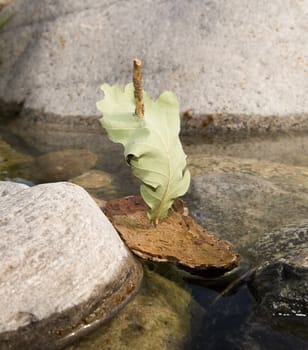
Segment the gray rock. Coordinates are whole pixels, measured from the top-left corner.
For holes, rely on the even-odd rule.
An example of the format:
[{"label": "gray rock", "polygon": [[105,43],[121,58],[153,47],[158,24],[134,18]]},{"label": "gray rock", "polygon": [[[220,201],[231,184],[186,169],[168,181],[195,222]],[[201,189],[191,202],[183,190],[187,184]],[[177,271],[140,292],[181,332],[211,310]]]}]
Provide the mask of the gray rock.
[{"label": "gray rock", "polygon": [[164,90],[172,90],[179,96],[182,111],[192,108],[196,116],[206,114],[197,125],[202,125],[211,114],[215,123],[224,128],[250,128],[261,120],[261,128],[265,130],[270,127],[281,129],[284,123],[298,130],[307,129],[308,110],[306,68],[305,62],[308,50],[308,34],[306,21],[307,3],[286,2],[281,0],[252,2],[248,4],[238,0],[197,2],[178,1],[146,2],[142,0],[124,2],[104,0],[94,2],[86,1],[62,1],[16,0],[13,5],[15,15],[1,32],[0,50],[1,54],[0,111],[3,116],[18,112],[21,118],[15,122],[15,130],[31,141],[35,140],[43,144],[55,142],[52,137],[64,137],[63,130],[70,131],[72,144],[77,138],[76,129],[84,130],[85,134],[98,131],[97,119],[99,115],[94,103],[103,97],[98,87],[104,82],[124,84],[132,80],[132,59],[137,56],[144,61],[144,87],[154,97]]},{"label": "gray rock", "polygon": [[308,220],[303,220],[303,221],[289,225],[268,233],[263,234],[255,243],[254,248],[251,252],[251,255],[259,262],[268,263],[280,261],[297,266],[301,268],[308,268]]},{"label": "gray rock", "polygon": [[5,181],[11,181],[17,183],[23,184],[28,186],[31,187],[36,185],[31,181],[18,177],[12,179],[6,178]]},{"label": "gray rock", "polygon": [[192,214],[200,221],[204,228],[218,234],[221,238],[229,240],[242,255],[250,258],[250,251],[255,250],[255,243],[263,234],[283,225],[306,218],[308,210],[308,197],[299,185],[296,193],[293,186],[292,191],[288,191],[270,180],[255,175],[230,172],[225,173],[215,173],[195,176],[192,180],[191,187],[188,199],[190,204]]},{"label": "gray rock", "polygon": [[108,220],[85,190],[71,183],[59,183],[40,185],[29,188],[25,185],[0,182],[1,194],[0,229],[0,278],[1,282],[0,295],[0,349],[49,349],[66,344],[77,336],[85,333],[113,315],[134,293],[142,275],[140,267],[129,252]]}]

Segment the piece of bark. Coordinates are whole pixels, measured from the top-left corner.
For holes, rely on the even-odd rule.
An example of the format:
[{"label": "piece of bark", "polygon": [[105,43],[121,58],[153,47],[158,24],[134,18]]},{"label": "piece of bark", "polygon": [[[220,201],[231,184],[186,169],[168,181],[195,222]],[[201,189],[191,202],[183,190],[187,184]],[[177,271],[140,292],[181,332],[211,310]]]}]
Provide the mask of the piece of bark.
[{"label": "piece of bark", "polygon": [[170,210],[167,218],[161,220],[159,224],[155,226],[151,223],[147,217],[147,212],[148,208],[140,196],[131,196],[107,202],[103,210],[115,227],[129,248],[138,256],[142,258],[160,262],[171,262],[176,263],[183,267],[205,275],[215,275],[231,270],[239,264],[240,259],[238,254],[232,252],[230,245],[225,241],[217,239],[211,234],[203,230],[188,214],[188,211],[183,201],[177,200]]}]

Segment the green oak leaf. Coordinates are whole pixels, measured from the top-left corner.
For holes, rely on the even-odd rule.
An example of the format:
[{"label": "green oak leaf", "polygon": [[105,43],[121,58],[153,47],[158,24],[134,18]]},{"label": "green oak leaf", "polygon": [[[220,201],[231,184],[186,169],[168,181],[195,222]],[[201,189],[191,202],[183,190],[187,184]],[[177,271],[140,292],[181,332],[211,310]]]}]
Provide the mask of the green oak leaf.
[{"label": "green oak leaf", "polygon": [[190,181],[190,174],[186,167],[186,157],[179,139],[180,126],[179,107],[176,96],[170,91],[162,93],[156,101],[151,100],[149,96],[144,92],[144,118],[135,115],[134,84],[128,84],[124,89],[118,85],[112,86],[105,84],[101,87],[106,97],[97,103],[97,108],[102,112],[103,116],[100,122],[107,132],[108,136],[113,142],[120,143],[124,146],[124,155],[134,175],[142,181],[140,191],[144,200],[150,208],[148,215],[151,220],[157,223],[159,219],[165,217],[175,198],[185,194],[188,189]]}]

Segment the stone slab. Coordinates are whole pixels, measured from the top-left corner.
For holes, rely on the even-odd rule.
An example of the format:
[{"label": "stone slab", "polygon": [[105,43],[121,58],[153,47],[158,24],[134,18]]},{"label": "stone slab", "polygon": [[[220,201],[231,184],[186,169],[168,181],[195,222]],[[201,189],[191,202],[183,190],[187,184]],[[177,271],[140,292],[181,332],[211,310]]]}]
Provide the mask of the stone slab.
[{"label": "stone slab", "polygon": [[1,110],[5,110],[11,102],[23,103],[23,108],[50,115],[84,117],[99,117],[94,103],[102,96],[99,90],[100,84],[104,82],[124,84],[132,80],[132,58],[139,57],[144,63],[144,87],[153,97],[165,90],[173,90],[179,97],[182,110],[193,109],[196,113],[217,114],[222,113],[275,116],[303,115],[308,113],[307,93],[308,89],[308,29],[307,24],[308,4],[306,0],[245,1],[233,0],[227,2],[219,0],[202,2],[172,1],[153,2],[140,0],[132,1],[80,1],[16,0],[12,6],[15,15],[2,30],[0,39],[1,75],[0,90]]}]

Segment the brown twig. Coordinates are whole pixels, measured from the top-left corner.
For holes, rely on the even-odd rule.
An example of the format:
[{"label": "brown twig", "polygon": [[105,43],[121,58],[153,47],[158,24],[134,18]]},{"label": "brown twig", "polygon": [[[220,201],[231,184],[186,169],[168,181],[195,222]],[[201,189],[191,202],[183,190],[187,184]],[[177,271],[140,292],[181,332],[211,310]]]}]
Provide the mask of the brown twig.
[{"label": "brown twig", "polygon": [[136,107],[135,112],[136,115],[142,118],[144,115],[143,90],[142,92],[142,77],[141,68],[142,64],[140,60],[138,59],[134,59],[134,68],[133,77],[134,91],[135,103]]}]

